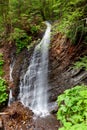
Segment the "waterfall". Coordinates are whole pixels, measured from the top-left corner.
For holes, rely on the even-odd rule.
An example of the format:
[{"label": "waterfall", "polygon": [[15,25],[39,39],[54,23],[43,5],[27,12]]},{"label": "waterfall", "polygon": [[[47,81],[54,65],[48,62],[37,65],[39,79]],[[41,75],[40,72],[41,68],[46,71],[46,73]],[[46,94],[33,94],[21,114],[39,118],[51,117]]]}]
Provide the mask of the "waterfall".
[{"label": "waterfall", "polygon": [[15,63],[15,59],[12,57],[10,65],[10,75],[9,73],[10,77],[10,81],[13,81],[12,72],[13,72],[13,68]]},{"label": "waterfall", "polygon": [[8,106],[10,106],[13,101],[12,90],[11,88],[9,94]]},{"label": "waterfall", "polygon": [[[13,82],[12,73],[15,62],[14,58],[12,57],[11,63],[10,66],[10,71],[9,76],[10,76],[9,80],[12,82]],[[12,89],[11,87],[9,93],[8,106],[10,106],[11,104],[14,100],[12,93]]]},{"label": "waterfall", "polygon": [[47,26],[46,32],[45,33],[40,43],[35,47],[33,55],[29,66],[28,69],[25,74],[23,78],[20,79],[20,90],[19,97],[21,102],[27,107],[28,107],[37,115],[45,116],[46,115],[49,113],[48,110],[48,104],[47,106],[48,100],[48,96],[47,92],[48,86],[48,52],[50,40],[51,25],[47,22],[45,22]]}]

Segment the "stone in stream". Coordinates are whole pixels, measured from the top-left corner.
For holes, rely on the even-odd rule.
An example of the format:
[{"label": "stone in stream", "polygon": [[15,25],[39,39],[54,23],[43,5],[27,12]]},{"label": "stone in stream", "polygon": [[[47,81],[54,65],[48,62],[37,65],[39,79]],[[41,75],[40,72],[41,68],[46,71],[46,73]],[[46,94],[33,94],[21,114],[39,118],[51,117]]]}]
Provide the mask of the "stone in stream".
[{"label": "stone in stream", "polygon": [[55,116],[51,114],[52,115],[47,116],[43,118],[39,117],[36,117],[34,120],[34,130],[58,130],[59,124],[59,122],[57,121]]}]

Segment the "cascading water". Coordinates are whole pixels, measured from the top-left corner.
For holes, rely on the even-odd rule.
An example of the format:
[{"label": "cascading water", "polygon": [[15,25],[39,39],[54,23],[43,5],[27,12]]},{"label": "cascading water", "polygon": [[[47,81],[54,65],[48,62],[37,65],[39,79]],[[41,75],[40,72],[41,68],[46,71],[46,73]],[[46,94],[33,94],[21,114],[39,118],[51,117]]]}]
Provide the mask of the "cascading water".
[{"label": "cascading water", "polygon": [[10,77],[10,81],[13,81],[12,73],[15,62],[14,58],[12,56],[12,62],[11,60],[12,63],[10,65],[10,75],[9,73]]},{"label": "cascading water", "polygon": [[8,106],[10,106],[13,101],[12,90],[11,88],[9,94]]},{"label": "cascading water", "polygon": [[[15,61],[12,57],[12,63],[10,65],[10,75],[9,73],[10,77],[10,81],[13,82],[12,73],[15,62]],[[8,105],[9,107],[11,104],[14,100],[12,93],[12,88],[10,88],[9,96]]]},{"label": "cascading water", "polygon": [[48,48],[50,41],[50,37],[51,25],[47,22],[46,21],[47,28],[42,40],[41,41],[35,48],[34,51],[30,64],[26,73],[27,74],[25,74],[23,79],[20,79],[20,90],[19,97],[22,103],[27,107],[28,107],[37,115],[45,116],[45,115],[49,114],[48,109],[47,102],[48,104],[48,97],[47,93],[48,83]]}]

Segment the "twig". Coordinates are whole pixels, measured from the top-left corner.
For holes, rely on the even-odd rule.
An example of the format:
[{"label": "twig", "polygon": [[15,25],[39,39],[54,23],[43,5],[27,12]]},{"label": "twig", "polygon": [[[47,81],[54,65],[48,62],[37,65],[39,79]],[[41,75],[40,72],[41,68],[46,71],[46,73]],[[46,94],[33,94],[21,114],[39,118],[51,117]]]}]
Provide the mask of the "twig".
[{"label": "twig", "polygon": [[10,113],[4,112],[0,112],[0,115],[8,115]]}]

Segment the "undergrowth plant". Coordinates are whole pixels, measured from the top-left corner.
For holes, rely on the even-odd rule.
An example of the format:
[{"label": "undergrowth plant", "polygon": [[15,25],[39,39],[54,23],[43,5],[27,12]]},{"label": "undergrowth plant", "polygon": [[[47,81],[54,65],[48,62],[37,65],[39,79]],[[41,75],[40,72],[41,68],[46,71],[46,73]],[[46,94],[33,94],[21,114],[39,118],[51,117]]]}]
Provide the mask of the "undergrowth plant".
[{"label": "undergrowth plant", "polygon": [[67,90],[65,91],[64,92],[64,93],[59,96],[58,97],[57,101],[58,103],[58,107],[57,118],[60,122],[62,126],[62,127],[58,129],[60,130],[87,130],[87,86],[83,85],[79,85],[75,87]]},{"label": "undergrowth plant", "polygon": [[3,55],[4,54],[0,53],[0,76],[2,76],[4,74],[3,67],[4,62],[3,57]]},{"label": "undergrowth plant", "polygon": [[31,42],[32,41],[32,37],[27,35],[27,33],[23,30],[22,30],[19,28],[15,28],[13,33],[11,33],[10,38],[10,40],[14,40],[16,44],[17,49],[17,53],[20,53],[22,50],[23,49],[27,47]]},{"label": "undergrowth plant", "polygon": [[0,78],[0,104],[4,102],[5,102],[8,97],[8,96],[6,92],[6,81],[4,79]]},{"label": "undergrowth plant", "polygon": [[85,57],[80,58],[80,60],[74,63],[73,69],[74,68],[79,69],[83,68],[83,69],[87,70],[87,56],[83,56]]},{"label": "undergrowth plant", "polygon": [[70,39],[70,41],[74,44],[78,44],[83,43],[87,44],[87,35],[86,37],[87,32],[86,19],[87,16],[85,12],[87,12],[87,6],[86,2],[87,4],[86,0],[69,0],[68,2],[66,1],[57,0],[55,4],[53,6],[54,12],[56,15],[58,21],[56,23],[58,24],[54,25],[54,33],[56,32],[60,32],[65,35],[66,35],[66,37]]},{"label": "undergrowth plant", "polygon": [[8,97],[7,93],[6,92],[6,85],[7,87],[6,82],[2,77],[4,73],[3,68],[4,60],[3,59],[3,55],[4,54],[0,53],[0,105],[4,102],[5,102]]}]

